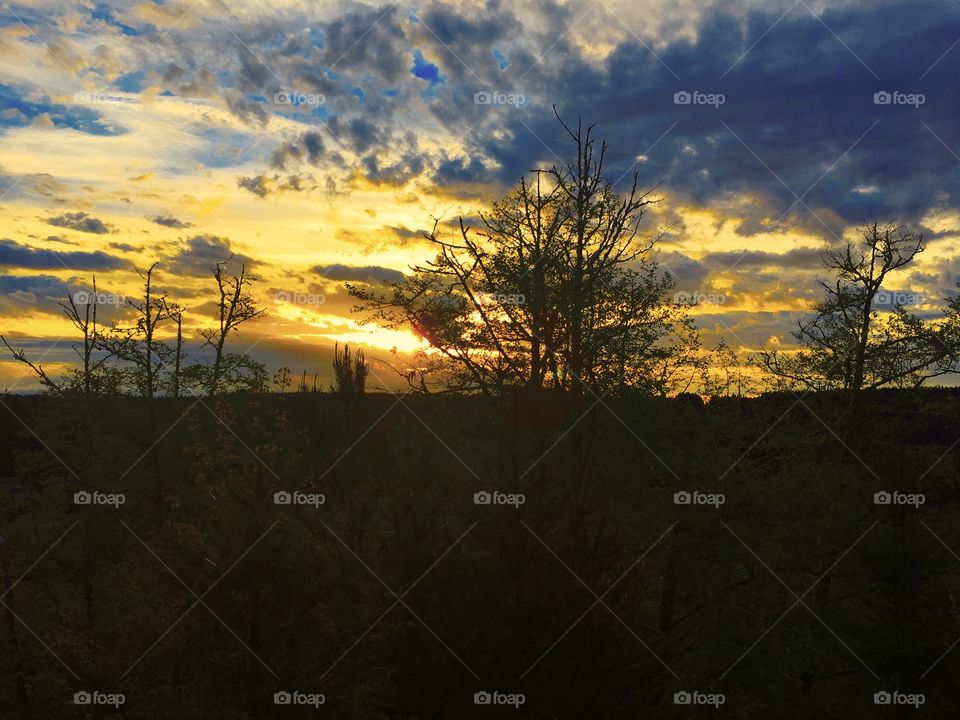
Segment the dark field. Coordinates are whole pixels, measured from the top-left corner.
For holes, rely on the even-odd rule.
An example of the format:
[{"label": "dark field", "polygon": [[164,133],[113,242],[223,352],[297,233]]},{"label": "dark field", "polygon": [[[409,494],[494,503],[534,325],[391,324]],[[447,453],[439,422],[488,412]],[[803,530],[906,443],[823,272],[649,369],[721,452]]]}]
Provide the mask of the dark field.
[{"label": "dark field", "polygon": [[[959,394],[948,390],[866,393],[854,418],[839,395],[770,395],[755,399],[589,398],[578,404],[559,394],[518,394],[492,402],[481,397],[365,395],[349,400],[326,394],[228,396],[211,400],[158,400],[153,434],[145,405],[134,399],[3,398],[0,498],[4,618],[0,625],[0,716],[7,718],[472,718],[669,718],[686,716],[820,718],[949,717],[960,699],[960,613]],[[73,704],[75,692],[122,693],[118,710]],[[874,703],[877,692],[902,693],[890,706]],[[75,504],[77,492],[98,493],[89,504]],[[290,692],[290,706],[275,706],[276,692]],[[691,692],[692,706],[674,703],[677,692]],[[891,492],[891,504],[877,504],[874,493]],[[681,492],[693,493],[690,505],[674,502]]]}]

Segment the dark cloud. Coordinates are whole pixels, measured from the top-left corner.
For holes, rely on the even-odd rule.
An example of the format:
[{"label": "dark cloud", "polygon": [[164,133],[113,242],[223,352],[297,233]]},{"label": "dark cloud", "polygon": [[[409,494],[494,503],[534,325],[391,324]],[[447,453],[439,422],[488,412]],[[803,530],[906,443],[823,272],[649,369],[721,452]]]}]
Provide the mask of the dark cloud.
[{"label": "dark cloud", "polygon": [[245,265],[248,270],[254,265],[254,261],[248,257],[234,252],[229,239],[212,235],[202,234],[190,238],[184,242],[175,254],[164,259],[162,268],[168,272],[178,275],[183,275],[199,277],[210,275],[217,263],[223,263],[229,259],[231,267],[235,266],[238,271],[241,264]]},{"label": "dark cloud", "polygon": [[262,102],[247,97],[241,92],[234,89],[225,89],[224,96],[228,109],[240,119],[252,125],[265,126],[269,119],[269,115]]},{"label": "dark cloud", "polygon": [[[272,194],[287,192],[304,192],[318,188],[315,178],[309,174],[290,174],[283,176],[277,174],[271,175],[261,174],[256,176],[238,178],[237,182],[238,186],[262,198]],[[329,192],[329,185],[332,180],[328,177],[327,188]]]},{"label": "dark cloud", "polygon": [[84,212],[69,212],[47,219],[47,223],[51,225],[88,233],[99,234],[106,234],[113,231],[112,227],[97,218],[90,216]]},{"label": "dark cloud", "polygon": [[37,309],[53,312],[60,311],[58,302],[67,296],[74,288],[71,284],[55,277],[47,275],[19,276],[6,275],[0,277],[0,303],[5,315],[22,314]]},{"label": "dark cloud", "polygon": [[326,279],[338,281],[354,281],[372,284],[379,283],[392,283],[402,281],[405,276],[403,272],[378,266],[351,266],[339,264],[313,266],[312,271]]},{"label": "dark cloud", "polygon": [[0,266],[36,269],[66,269],[78,271],[85,270],[107,270],[125,267],[125,262],[102,251],[60,251],[32,248],[4,238],[0,243]]},{"label": "dark cloud", "polygon": [[724,268],[736,265],[743,268],[772,267],[787,269],[816,269],[823,268],[822,258],[825,249],[807,248],[798,248],[782,253],[777,253],[747,250],[743,251],[709,252],[699,260],[712,268]]},{"label": "dark cloud", "polygon": [[[960,68],[960,53],[946,53],[960,34],[960,16],[944,13],[942,2],[893,0],[881,3],[833,3],[816,16],[800,3],[777,22],[786,7],[744,11],[727,2],[706,6],[694,42],[683,34],[664,44],[642,43],[628,32],[602,61],[584,55],[567,28],[570,9],[550,5],[535,23],[524,24],[504,10],[432,7],[407,29],[411,49],[419,48],[448,75],[441,94],[424,98],[432,119],[465,144],[466,150],[411,154],[438,187],[487,183],[509,186],[532,169],[567,158],[572,148],[549,108],[555,102],[566,121],[599,121],[596,133],[612,143],[607,158],[611,180],[624,175],[642,154],[641,180],[647,187],[659,183],[684,202],[723,207],[734,197],[755,197],[737,231],[746,237],[771,230],[778,221],[828,238],[867,218],[894,216],[914,223],[932,206],[952,207],[960,197],[960,131],[954,120],[956,92],[953,79]],[[377,130],[359,134],[341,133],[345,145],[357,150],[373,140],[386,151],[362,155],[360,165],[372,180],[390,167],[397,182],[411,177],[397,160],[395,111],[388,105],[365,109],[364,116]],[[523,51],[516,35],[551,37],[549,61],[538,62]],[[874,104],[875,92],[923,93],[926,100],[920,107]],[[674,104],[674,94],[682,91],[724,94],[721,106]],[[474,104],[474,94],[481,90],[525,95],[523,105]],[[503,48],[517,74],[503,75],[493,48]],[[450,57],[440,41],[456,49],[463,64]]]},{"label": "dark cloud", "polygon": [[147,218],[154,223],[165,227],[177,229],[183,229],[193,227],[192,223],[182,221],[174,217],[168,213]]},{"label": "dark cloud", "polygon": [[[284,170],[290,165],[294,165],[302,162],[317,166],[323,163],[341,166],[345,163],[337,152],[328,152],[320,131],[312,130],[304,133],[295,140],[282,143],[274,152],[271,158],[271,166],[280,170]],[[343,129],[340,123],[335,126]],[[354,126],[350,124],[347,128]]]}]

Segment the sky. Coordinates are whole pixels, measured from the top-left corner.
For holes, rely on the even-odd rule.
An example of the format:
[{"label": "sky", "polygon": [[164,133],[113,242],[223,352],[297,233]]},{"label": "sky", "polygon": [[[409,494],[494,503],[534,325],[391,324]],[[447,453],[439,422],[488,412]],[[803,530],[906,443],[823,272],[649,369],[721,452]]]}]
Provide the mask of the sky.
[{"label": "sky", "polygon": [[[894,221],[925,233],[927,250],[887,289],[915,295],[917,312],[932,317],[960,279],[960,88],[960,3],[955,0],[783,0],[603,0],[595,2],[361,4],[348,2],[0,2],[0,333],[51,370],[68,365],[73,334],[57,302],[96,278],[98,291],[120,298],[137,295],[137,269],[158,262],[155,283],[183,306],[188,330],[211,323],[212,264],[231,256],[256,274],[255,295],[268,314],[231,341],[271,367],[326,374],[334,341],[367,345],[372,356],[413,351],[422,344],[414,335],[360,324],[343,284],[392,282],[434,254],[422,233],[438,221],[441,234],[453,232],[460,216],[471,222],[525,174],[566,160],[569,148],[552,107],[568,122],[596,123],[595,133],[608,141],[608,178],[624,190],[634,169],[659,202],[644,216],[641,233],[665,233],[656,256],[680,292],[703,299],[694,311],[705,340],[723,339],[741,354],[790,341],[790,331],[815,299],[823,249],[853,239],[861,223]],[[34,386],[28,369],[3,356],[0,360],[0,387],[25,391]],[[122,309],[107,306],[103,318],[122,320]]]}]

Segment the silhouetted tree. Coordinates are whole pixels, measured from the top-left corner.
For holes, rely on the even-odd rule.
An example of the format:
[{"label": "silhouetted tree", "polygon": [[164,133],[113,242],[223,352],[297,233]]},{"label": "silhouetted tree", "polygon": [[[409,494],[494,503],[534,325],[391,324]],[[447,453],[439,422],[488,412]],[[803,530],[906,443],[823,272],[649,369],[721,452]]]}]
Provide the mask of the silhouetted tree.
[{"label": "silhouetted tree", "polygon": [[[835,388],[846,390],[853,398],[860,390],[890,386],[917,386],[929,379],[957,370],[960,351],[956,322],[948,317],[938,322],[927,322],[895,303],[889,315],[882,318],[877,308],[877,297],[891,274],[908,266],[923,249],[923,236],[902,227],[873,225],[860,228],[861,241],[825,252],[823,261],[833,277],[830,281],[819,281],[825,297],[815,304],[813,318],[799,321],[794,336],[801,346],[796,353],[774,350],[759,352],[757,359],[760,365],[786,385],[816,390]],[[948,301],[948,311],[956,315],[956,301]]]},{"label": "silhouetted tree", "polygon": [[647,193],[639,191],[636,171],[628,192],[619,194],[605,175],[606,143],[596,144],[592,126],[571,128],[559,120],[573,146],[574,157],[564,165],[535,172],[488,212],[480,212],[480,227],[472,228],[461,217],[456,241],[440,238],[437,221],[427,237],[439,250],[434,261],[412,268],[413,276],[392,285],[387,295],[359,286],[348,286],[368,319],[390,327],[411,327],[447,360],[451,387],[474,390],[514,385],[563,388],[580,395],[584,385],[605,389],[650,388],[655,366],[676,354],[682,346],[664,342],[685,318],[685,309],[663,300],[674,281],[660,271],[650,254],[659,237],[639,241],[638,232],[644,209],[653,202]]},{"label": "silhouetted tree", "polygon": [[202,329],[198,332],[204,340],[204,344],[212,348],[215,353],[207,387],[207,396],[212,396],[223,389],[221,386],[227,366],[238,366],[237,360],[225,362],[224,348],[227,339],[232,332],[236,332],[241,324],[262,317],[266,310],[257,308],[253,299],[246,290],[258,278],[246,275],[245,265],[241,265],[239,275],[227,275],[226,270],[226,262],[216,264],[213,273],[219,294],[217,326],[209,329]]}]

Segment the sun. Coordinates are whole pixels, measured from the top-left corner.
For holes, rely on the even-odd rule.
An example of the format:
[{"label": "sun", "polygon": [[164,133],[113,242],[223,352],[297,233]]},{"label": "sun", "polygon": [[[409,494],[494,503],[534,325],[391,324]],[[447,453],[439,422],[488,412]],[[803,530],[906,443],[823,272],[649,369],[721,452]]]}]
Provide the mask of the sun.
[{"label": "sun", "polygon": [[354,330],[324,336],[343,343],[359,344],[386,350],[396,350],[403,353],[411,353],[428,350],[429,346],[427,342],[410,331],[385,328],[370,324],[372,325],[359,326]]}]

